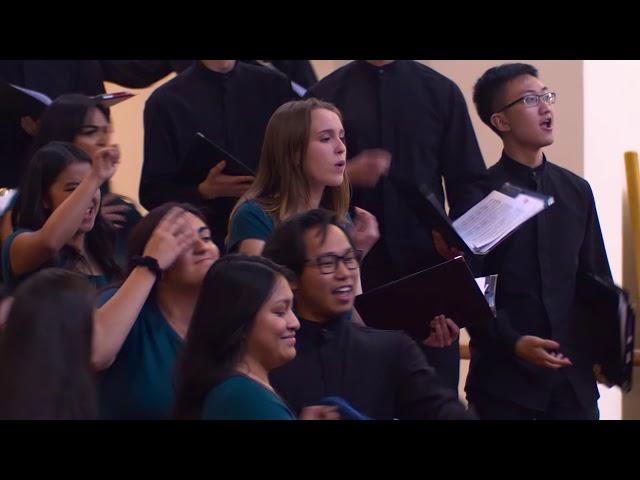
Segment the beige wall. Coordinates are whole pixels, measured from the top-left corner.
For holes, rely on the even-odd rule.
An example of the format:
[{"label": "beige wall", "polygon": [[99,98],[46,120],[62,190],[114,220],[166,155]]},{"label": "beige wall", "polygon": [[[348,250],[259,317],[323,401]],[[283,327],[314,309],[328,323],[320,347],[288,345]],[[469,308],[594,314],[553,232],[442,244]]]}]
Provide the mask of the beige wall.
[{"label": "beige wall", "polygon": [[[640,76],[640,61],[584,61],[584,134],[585,156],[584,160],[585,176],[591,185],[597,202],[600,221],[614,279],[628,288],[636,287],[622,274],[630,269],[633,257],[623,250],[623,244],[630,244],[629,232],[624,239],[624,201],[626,190],[623,156],[625,150],[640,150],[640,118],[637,111],[640,106],[640,92],[637,86],[637,80]],[[640,390],[637,386],[640,373],[636,367],[634,374],[637,389],[623,397],[618,389],[608,390],[605,395],[618,399],[617,406],[625,419],[640,419]],[[622,405],[618,402],[622,397]]]},{"label": "beige wall", "polygon": [[125,89],[117,85],[106,82],[105,87],[108,92],[116,92],[126,90],[136,94],[136,96],[112,108],[112,121],[114,128],[114,141],[120,145],[122,158],[121,163],[112,180],[112,187],[115,192],[126,196],[139,203],[138,191],[143,159],[143,111],[145,102],[153,90],[176,75],[172,74],[148,88],[142,89]]}]

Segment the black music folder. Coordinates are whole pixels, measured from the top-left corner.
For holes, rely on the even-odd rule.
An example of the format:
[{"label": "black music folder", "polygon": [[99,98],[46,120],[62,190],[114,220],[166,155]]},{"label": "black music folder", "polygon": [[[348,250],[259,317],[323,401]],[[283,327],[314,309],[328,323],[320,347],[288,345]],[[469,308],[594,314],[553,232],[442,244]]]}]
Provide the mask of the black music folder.
[{"label": "black music folder", "polygon": [[443,314],[450,318],[461,328],[472,326],[486,329],[494,316],[492,311],[463,257],[459,256],[453,259],[368,291],[356,297],[354,305],[367,325],[376,328],[390,330],[404,330],[416,339],[424,339],[429,335],[431,321],[436,315]]},{"label": "black music folder", "polygon": [[194,137],[187,153],[187,165],[191,171],[189,177],[198,179],[198,183],[205,179],[210,169],[223,160],[227,163],[222,173],[226,175],[237,176],[255,176],[255,172],[245,164],[218,145],[199,132],[197,132]]},{"label": "black music folder", "polygon": [[132,92],[122,91],[121,92],[107,93],[97,95],[92,97],[95,102],[101,104],[107,108],[111,108],[119,103],[135,96]]},{"label": "black music folder", "polygon": [[635,320],[635,313],[629,299],[628,293],[611,282],[598,277],[592,274],[581,273],[577,276],[575,310],[579,324],[586,327],[591,341],[593,361],[602,365],[602,372],[612,384],[619,386],[624,392],[631,391],[634,348]]}]

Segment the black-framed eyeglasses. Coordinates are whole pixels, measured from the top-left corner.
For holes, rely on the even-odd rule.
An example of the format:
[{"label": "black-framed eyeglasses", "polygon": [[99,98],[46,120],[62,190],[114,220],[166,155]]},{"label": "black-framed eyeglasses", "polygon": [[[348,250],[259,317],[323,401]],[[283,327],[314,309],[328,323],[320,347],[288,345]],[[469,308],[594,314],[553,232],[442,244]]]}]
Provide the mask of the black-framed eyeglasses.
[{"label": "black-framed eyeglasses", "polygon": [[556,100],[556,92],[546,92],[540,95],[536,94],[528,94],[521,97],[505,106],[499,110],[494,113],[499,113],[519,103],[520,102],[524,103],[525,106],[532,107],[538,106],[541,101],[547,104],[554,104]]},{"label": "black-framed eyeglasses", "polygon": [[329,253],[305,260],[306,263],[311,263],[316,265],[322,274],[329,274],[333,273],[337,270],[339,262],[341,262],[345,265],[347,269],[352,270],[358,269],[362,261],[363,253],[361,250],[354,249],[349,251],[342,256]]}]

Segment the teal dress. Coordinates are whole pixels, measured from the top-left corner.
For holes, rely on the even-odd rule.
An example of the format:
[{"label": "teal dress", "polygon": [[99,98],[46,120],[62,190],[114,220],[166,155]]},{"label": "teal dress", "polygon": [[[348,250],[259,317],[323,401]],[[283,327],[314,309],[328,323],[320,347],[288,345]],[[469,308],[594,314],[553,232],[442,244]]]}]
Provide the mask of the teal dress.
[{"label": "teal dress", "polygon": [[[36,269],[20,276],[15,276],[11,270],[9,254],[11,245],[12,243],[19,234],[26,232],[32,232],[33,230],[22,228],[18,228],[11,232],[11,233],[5,240],[2,246],[1,262],[2,270],[2,278],[3,282],[13,288],[29,276],[34,273],[42,269],[51,266],[58,266],[47,263]],[[109,283],[109,279],[104,275],[86,275],[87,279],[97,288],[101,288]]]},{"label": "teal dress", "polygon": [[219,383],[208,392],[203,405],[202,416],[203,420],[295,420],[296,418],[289,408],[279,396],[258,382],[244,375],[238,374],[231,376]]},{"label": "teal dress", "polygon": [[[266,242],[271,233],[275,228],[275,224],[271,216],[264,211],[255,201],[250,200],[243,203],[236,211],[231,222],[227,247],[227,253],[235,253],[243,240],[250,239],[258,239]],[[346,229],[352,229],[352,220],[349,214],[346,215]]]},{"label": "teal dress", "polygon": [[[167,322],[154,299],[149,298],[143,306],[140,313],[112,365],[98,374],[98,380],[100,415],[101,419],[166,419],[172,417],[175,400],[175,392],[174,375],[177,358],[183,347],[183,340]],[[118,290],[114,288],[105,291],[99,297],[97,303],[98,307],[107,302]]]},{"label": "teal dress", "polygon": [[256,239],[266,241],[275,227],[273,219],[254,201],[246,201],[237,209],[234,215],[230,226],[229,239],[227,245],[227,253],[235,253],[243,240],[250,239]]}]

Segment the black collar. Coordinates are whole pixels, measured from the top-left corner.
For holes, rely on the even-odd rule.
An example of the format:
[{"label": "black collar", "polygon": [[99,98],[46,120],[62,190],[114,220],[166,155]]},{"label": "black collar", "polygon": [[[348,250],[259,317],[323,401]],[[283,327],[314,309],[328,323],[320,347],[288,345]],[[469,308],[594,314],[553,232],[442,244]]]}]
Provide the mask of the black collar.
[{"label": "black collar", "polygon": [[208,81],[219,83],[223,83],[234,77],[237,73],[242,67],[240,67],[240,61],[236,61],[234,67],[228,72],[216,72],[209,69],[200,61],[195,61],[195,70],[198,76]]},{"label": "black collar", "polygon": [[516,178],[529,179],[533,177],[539,177],[543,175],[546,169],[547,160],[545,155],[543,153],[543,159],[542,164],[534,168],[530,167],[519,162],[510,157],[503,151],[502,155],[499,162],[512,174],[516,176]]},{"label": "black collar", "polygon": [[334,334],[342,330],[350,320],[347,319],[348,314],[344,314],[333,318],[329,318],[323,322],[320,322],[307,320],[299,316],[300,325],[300,329],[297,334],[300,340],[314,341],[315,340],[325,340]]},{"label": "black collar", "polygon": [[388,75],[397,72],[400,68],[401,60],[396,60],[389,64],[382,66],[377,66],[370,63],[364,60],[358,60],[357,65],[362,71],[370,75],[374,76],[378,76],[382,74]]}]

